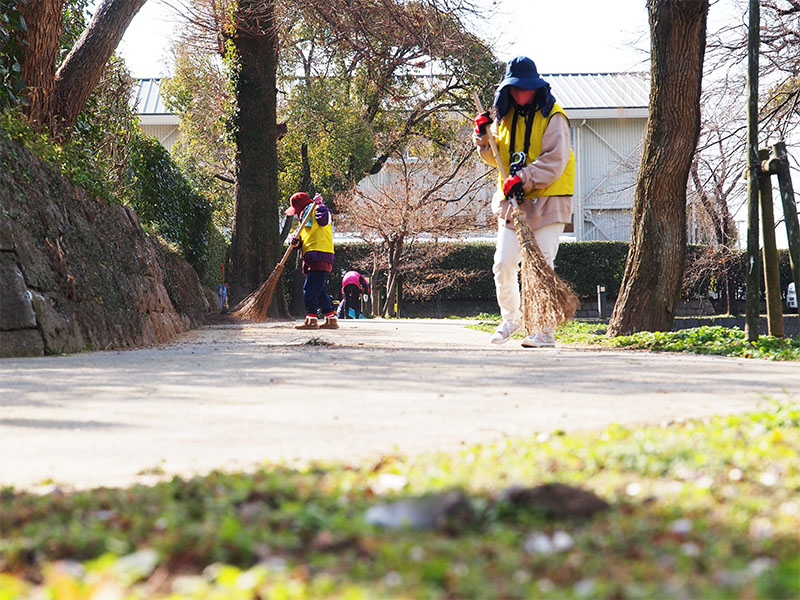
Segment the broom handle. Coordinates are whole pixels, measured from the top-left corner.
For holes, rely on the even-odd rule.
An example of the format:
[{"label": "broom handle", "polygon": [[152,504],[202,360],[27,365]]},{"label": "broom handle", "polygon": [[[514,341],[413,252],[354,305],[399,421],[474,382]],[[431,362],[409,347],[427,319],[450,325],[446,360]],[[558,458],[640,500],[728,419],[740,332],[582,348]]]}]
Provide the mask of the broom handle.
[{"label": "broom handle", "polygon": [[[496,141],[490,131],[487,130],[488,140],[499,171],[504,181],[508,176],[502,163]],[[484,112],[480,99],[476,91],[472,89],[472,96],[479,114]],[[507,199],[512,205],[516,210],[517,206],[516,199],[512,196]]]},{"label": "broom handle", "polygon": [[[305,226],[315,208],[316,207],[311,207],[306,214],[299,226],[295,231],[293,235],[296,236],[301,232],[303,227]],[[291,254],[294,249],[294,245],[290,244],[288,248],[283,257],[276,267],[282,269]]]}]

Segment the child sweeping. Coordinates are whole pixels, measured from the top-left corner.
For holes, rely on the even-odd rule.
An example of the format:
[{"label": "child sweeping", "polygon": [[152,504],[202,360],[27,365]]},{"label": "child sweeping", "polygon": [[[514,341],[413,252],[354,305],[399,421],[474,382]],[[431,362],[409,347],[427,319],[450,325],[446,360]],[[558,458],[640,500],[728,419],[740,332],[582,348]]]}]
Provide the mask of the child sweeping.
[{"label": "child sweeping", "polygon": [[[307,211],[313,211],[311,218],[298,234],[290,238],[289,243],[301,246],[303,256],[302,269],[306,277],[303,288],[306,317],[303,323],[295,327],[302,330],[323,328],[328,329],[338,329],[338,322],[331,299],[326,288],[326,282],[334,261],[334,252],[331,217],[328,207],[324,205],[321,195],[317,194],[313,200],[304,192],[297,192],[290,198],[290,206],[284,213],[289,216],[297,215],[301,222]],[[318,316],[321,312],[325,319],[321,326],[318,322]]]},{"label": "child sweeping", "polygon": [[[552,269],[559,246],[560,235],[571,220],[575,172],[575,159],[572,151],[569,124],[565,111],[555,102],[548,83],[541,78],[534,62],[528,57],[517,57],[507,63],[505,74],[496,90],[494,104],[497,120],[494,125],[488,112],[477,116],[473,141],[484,161],[499,168],[498,160],[502,161],[497,190],[492,201],[493,212],[498,216],[498,231],[493,269],[497,299],[503,321],[489,341],[495,344],[504,344],[522,325],[523,315],[519,273],[521,261],[525,252],[510,211],[508,198],[512,195],[516,199],[537,246],[550,269],[554,290],[530,288],[525,296],[526,303],[555,298],[559,314],[548,314],[550,325],[531,330],[521,344],[527,348],[555,347],[554,328],[560,316],[573,314],[577,299],[567,286],[558,287],[555,274]],[[492,143],[500,150],[495,157]],[[523,287],[531,280],[523,278]]]},{"label": "child sweeping", "polygon": [[350,317],[351,311],[355,320],[361,318],[361,298],[362,294],[369,294],[369,284],[361,274],[356,271],[349,271],[342,277],[342,300],[339,306],[338,313],[338,317],[346,319]]}]

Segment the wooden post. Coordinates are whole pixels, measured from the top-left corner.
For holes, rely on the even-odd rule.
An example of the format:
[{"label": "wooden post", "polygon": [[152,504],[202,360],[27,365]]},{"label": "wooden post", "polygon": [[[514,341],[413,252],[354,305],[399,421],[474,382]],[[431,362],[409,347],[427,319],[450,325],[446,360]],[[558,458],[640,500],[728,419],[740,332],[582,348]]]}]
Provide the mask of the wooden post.
[{"label": "wooden post", "polygon": [[372,302],[372,315],[375,317],[382,317],[381,310],[381,294],[380,287],[377,283],[377,278],[373,277],[371,282]]},{"label": "wooden post", "polygon": [[606,316],[607,310],[607,304],[606,285],[597,285],[597,296],[598,316],[600,320],[604,320]]},{"label": "wooden post", "polygon": [[760,167],[758,157],[758,80],[760,31],[760,13],[759,0],[749,0],[748,59],[748,89],[747,176],[748,210],[746,262],[747,273],[746,284],[746,314],[745,333],[748,341],[756,341],[759,335],[758,326],[759,316],[760,294],[759,227],[759,175]]},{"label": "wooden post", "polygon": [[360,307],[362,315],[373,315],[372,306],[372,284],[371,280],[365,277],[370,287],[370,294],[366,294],[362,293],[359,294]]},{"label": "wooden post", "polygon": [[402,276],[398,274],[396,284],[395,303],[394,307],[395,309],[395,318],[401,318],[402,312]]},{"label": "wooden post", "polygon": [[[772,154],[767,164],[767,170],[777,175],[782,203],[787,236],[791,271],[796,290],[800,294],[800,225],[798,221],[798,211],[795,201],[786,146],[784,142],[778,142],[772,146]],[[800,315],[800,302],[797,309]]]},{"label": "wooden post", "polygon": [[[776,337],[785,337],[783,320],[777,247],[775,237],[775,226],[771,174],[762,170],[759,178],[763,244],[762,258],[763,257],[767,312],[768,335]],[[763,148],[759,153],[759,158],[763,163],[769,159],[769,150]]]}]

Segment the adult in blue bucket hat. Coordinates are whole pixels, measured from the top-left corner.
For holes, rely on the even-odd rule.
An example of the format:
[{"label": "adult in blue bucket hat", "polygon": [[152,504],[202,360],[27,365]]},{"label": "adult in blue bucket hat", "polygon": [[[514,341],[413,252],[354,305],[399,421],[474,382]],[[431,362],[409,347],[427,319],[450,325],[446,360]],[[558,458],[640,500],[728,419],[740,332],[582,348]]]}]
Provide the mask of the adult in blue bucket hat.
[{"label": "adult in blue bucket hat", "polygon": [[[549,85],[540,75],[534,61],[521,55],[509,61],[502,79],[496,89],[494,100],[495,121],[488,111],[476,117],[473,141],[484,161],[491,166],[498,166],[489,144],[489,135],[495,138],[504,170],[509,175],[504,181],[498,173],[498,186],[492,200],[492,209],[498,218],[498,231],[493,268],[497,299],[503,321],[491,338],[491,343],[504,344],[521,327],[522,321],[520,290],[518,278],[521,258],[521,251],[514,228],[510,205],[507,198],[513,194],[525,216],[544,257],[552,268],[559,246],[559,239],[566,225],[571,222],[575,169],[568,120],[564,111],[556,102]],[[530,333],[521,343],[525,348],[553,347],[555,342],[552,330]]]}]

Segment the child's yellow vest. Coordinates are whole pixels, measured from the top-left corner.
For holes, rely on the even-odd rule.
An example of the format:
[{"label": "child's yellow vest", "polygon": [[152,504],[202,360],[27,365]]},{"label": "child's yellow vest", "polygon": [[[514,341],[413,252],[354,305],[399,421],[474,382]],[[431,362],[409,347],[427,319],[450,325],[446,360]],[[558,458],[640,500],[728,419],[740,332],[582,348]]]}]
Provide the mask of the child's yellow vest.
[{"label": "child's yellow vest", "polygon": [[[555,182],[543,189],[535,189],[525,193],[524,199],[547,196],[572,196],[574,191],[575,162],[574,153],[570,149],[570,157],[563,173]],[[535,111],[532,127],[530,145],[526,164],[532,164],[542,151],[542,139],[551,118],[554,114],[560,113],[566,117],[565,111],[555,103],[548,117],[544,117],[540,110]],[[498,147],[501,160],[505,168],[505,172],[509,173],[510,130],[515,109],[513,107],[498,125]],[[525,119],[520,116],[517,120],[514,145],[515,151],[522,151],[525,146]],[[498,169],[498,179],[501,189],[503,181]]]},{"label": "child's yellow vest", "polygon": [[[317,223],[316,214],[312,214],[310,220],[311,226],[306,225],[300,232],[299,236],[302,241],[302,247],[303,253],[311,251],[319,251],[323,252],[334,253],[334,249],[330,217],[327,225],[321,226]],[[315,211],[315,205],[312,203],[307,210]],[[300,219],[302,222],[302,215]]]}]

